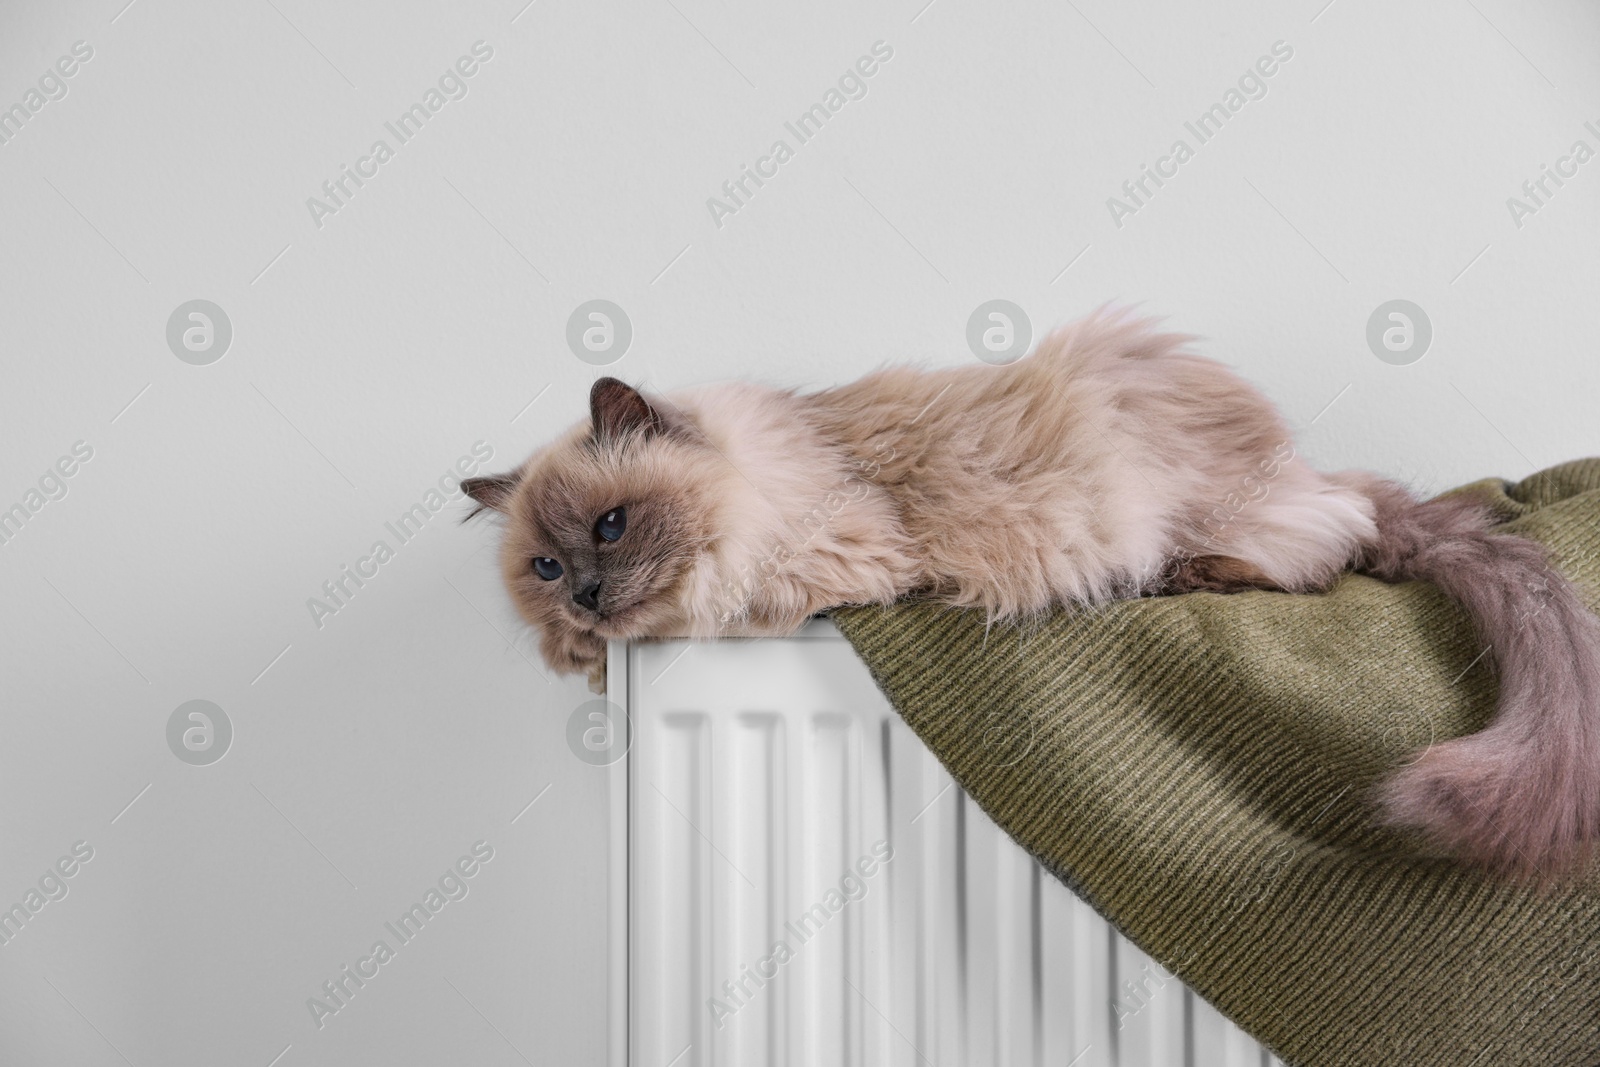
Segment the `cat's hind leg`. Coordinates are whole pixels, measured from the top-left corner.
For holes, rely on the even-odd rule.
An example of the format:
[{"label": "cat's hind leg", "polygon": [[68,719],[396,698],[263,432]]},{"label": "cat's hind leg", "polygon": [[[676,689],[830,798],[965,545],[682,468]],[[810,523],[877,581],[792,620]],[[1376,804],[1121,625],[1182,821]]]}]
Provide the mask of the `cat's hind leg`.
[{"label": "cat's hind leg", "polygon": [[1226,593],[1264,589],[1275,590],[1279,588],[1267,574],[1250,561],[1229,556],[1210,554],[1173,560],[1157,590],[1162,596],[1204,591]]},{"label": "cat's hind leg", "polygon": [[1322,591],[1353,566],[1376,535],[1373,503],[1366,493],[1332,479],[1296,461],[1285,465],[1273,478],[1258,480],[1249,493],[1230,492],[1223,503],[1198,515],[1191,533],[1179,544],[1171,574],[1171,591],[1265,589],[1299,593]]}]

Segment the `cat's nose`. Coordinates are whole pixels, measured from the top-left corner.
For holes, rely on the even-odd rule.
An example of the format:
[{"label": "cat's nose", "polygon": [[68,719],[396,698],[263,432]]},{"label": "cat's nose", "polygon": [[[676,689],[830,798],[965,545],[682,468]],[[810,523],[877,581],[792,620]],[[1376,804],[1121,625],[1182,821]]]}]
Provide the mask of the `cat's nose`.
[{"label": "cat's nose", "polygon": [[586,585],[578,592],[573,595],[573,601],[581,606],[590,610],[598,610],[598,595],[602,585],[598,580]]}]

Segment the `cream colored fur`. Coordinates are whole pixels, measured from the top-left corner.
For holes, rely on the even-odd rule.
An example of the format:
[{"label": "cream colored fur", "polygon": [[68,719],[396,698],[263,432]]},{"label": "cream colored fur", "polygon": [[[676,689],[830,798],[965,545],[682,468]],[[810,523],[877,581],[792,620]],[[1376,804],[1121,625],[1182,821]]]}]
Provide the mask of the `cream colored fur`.
[{"label": "cream colored fur", "polygon": [[[1465,856],[1495,868],[1545,876],[1577,869],[1600,835],[1600,626],[1567,583],[1545,565],[1540,545],[1493,531],[1493,518],[1468,500],[1417,501],[1405,488],[1361,472],[1322,475],[1297,456],[1285,423],[1262,395],[1223,365],[1186,352],[1186,342],[1122,311],[1102,311],[1047,337],[1031,355],[1007,367],[975,363],[936,371],[894,367],[813,395],[740,383],[647,398],[613,378],[595,383],[590,417],[508,475],[468,480],[467,492],[508,519],[501,568],[519,612],[538,629],[546,662],[603,684],[607,639],[787,634],[828,607],[928,596],[1004,621],[1136,595],[1263,588],[1295,593],[1322,590],[1353,566],[1390,581],[1431,580],[1465,606],[1504,670],[1500,709],[1489,731],[1438,745],[1389,781],[1382,799],[1391,820],[1424,829]],[[627,532],[613,540],[599,536],[599,516],[626,512]],[[530,564],[558,560],[563,574],[544,581]]]}]

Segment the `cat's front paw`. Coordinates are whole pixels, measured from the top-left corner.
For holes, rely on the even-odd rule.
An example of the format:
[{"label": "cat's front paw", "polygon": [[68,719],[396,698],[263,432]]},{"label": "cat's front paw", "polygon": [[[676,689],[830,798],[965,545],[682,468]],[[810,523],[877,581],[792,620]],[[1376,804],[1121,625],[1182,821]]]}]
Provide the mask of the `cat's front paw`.
[{"label": "cat's front paw", "polygon": [[607,644],[604,639],[590,632],[567,628],[545,628],[541,636],[541,654],[547,664],[559,674],[586,674],[591,690],[598,693],[605,690]]}]

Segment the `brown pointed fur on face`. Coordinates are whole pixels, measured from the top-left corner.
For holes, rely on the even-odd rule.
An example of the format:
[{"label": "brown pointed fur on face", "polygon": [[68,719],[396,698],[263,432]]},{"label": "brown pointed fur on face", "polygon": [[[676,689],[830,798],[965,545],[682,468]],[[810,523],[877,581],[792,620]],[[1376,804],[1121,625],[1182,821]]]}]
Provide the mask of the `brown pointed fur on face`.
[{"label": "brown pointed fur on face", "polygon": [[[1488,730],[1439,745],[1390,779],[1380,798],[1387,820],[1425,831],[1470,861],[1515,874],[1547,879],[1579,872],[1600,840],[1600,623],[1530,540],[1495,532],[1483,507],[1465,501],[1419,502],[1403,487],[1360,471],[1326,475],[1304,464],[1272,403],[1223,365],[1185,351],[1186,338],[1161,333],[1125,312],[1103,310],[1044,339],[1029,357],[1007,366],[896,367],[811,395],[738,383],[649,398],[611,378],[595,383],[589,418],[509,474],[468,480],[465,491],[506,518],[501,569],[519,613],[541,632],[542,652],[552,668],[604,680],[605,639],[790,633],[819,610],[850,603],[888,604],[913,590],[1005,620],[1134,595],[1257,588],[1299,593],[1322,590],[1353,566],[1388,581],[1431,580],[1467,610],[1502,673],[1500,704]],[[594,523],[615,507],[626,508],[627,530],[616,543],[601,543]],[[546,583],[531,568],[540,555],[560,560],[565,574]],[[575,604],[572,594],[599,580],[598,611]]]},{"label": "brown pointed fur on face", "polygon": [[[687,428],[667,429],[653,411],[633,422],[607,424],[594,419],[533,457],[513,476],[469,480],[465,487],[481,503],[505,514],[507,521],[500,556],[503,579],[521,616],[540,632],[543,657],[556,671],[603,677],[606,639],[659,632],[674,625],[675,589],[704,546],[714,540],[715,501],[706,494],[719,482],[712,470],[721,460]],[[594,530],[599,517],[616,508],[625,508],[626,530],[616,542],[606,542]],[[532,566],[536,557],[556,558],[564,570],[559,578],[544,581]],[[577,603],[573,595],[595,580],[601,586],[594,611]],[[607,379],[596,387],[595,414],[605,421],[607,399],[621,391],[603,386]]]}]

